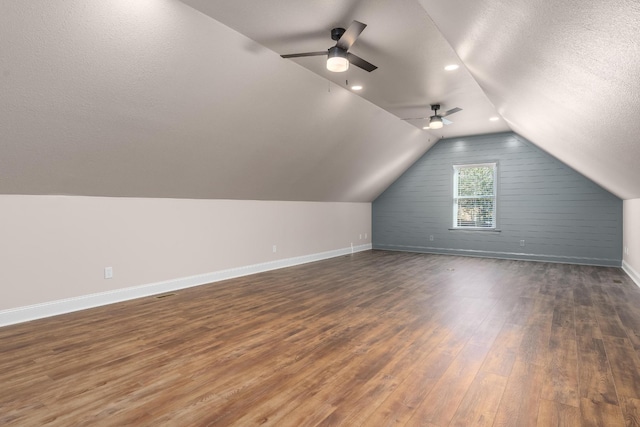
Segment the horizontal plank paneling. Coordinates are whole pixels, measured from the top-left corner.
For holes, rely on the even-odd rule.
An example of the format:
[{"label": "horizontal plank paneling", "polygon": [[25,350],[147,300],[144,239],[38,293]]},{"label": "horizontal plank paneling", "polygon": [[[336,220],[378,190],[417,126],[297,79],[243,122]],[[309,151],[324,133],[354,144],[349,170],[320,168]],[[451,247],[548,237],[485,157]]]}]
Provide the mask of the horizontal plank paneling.
[{"label": "horizontal plank paneling", "polygon": [[[517,259],[534,259],[607,265],[620,265],[622,258],[622,201],[618,198],[517,135],[508,133],[442,140],[433,147],[372,203],[373,221],[372,235],[374,248],[404,250],[415,247],[421,252],[450,253],[473,251],[484,252],[488,257],[492,253]],[[448,230],[452,227],[452,165],[457,164],[498,162],[497,226],[501,233],[472,233]],[[525,247],[520,246],[520,240],[525,240]]]}]

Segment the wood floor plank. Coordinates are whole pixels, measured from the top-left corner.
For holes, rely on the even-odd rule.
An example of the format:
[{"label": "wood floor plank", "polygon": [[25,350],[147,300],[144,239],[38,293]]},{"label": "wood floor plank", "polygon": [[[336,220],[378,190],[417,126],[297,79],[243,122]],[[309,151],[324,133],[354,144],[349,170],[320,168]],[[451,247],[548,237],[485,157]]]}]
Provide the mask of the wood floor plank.
[{"label": "wood floor plank", "polygon": [[[416,339],[401,351],[396,354],[392,363],[379,373],[377,381],[383,381],[401,376],[415,375],[416,371],[427,366],[431,372],[435,365],[423,359],[446,337],[447,333],[444,329],[437,329],[433,323],[432,327],[422,331],[422,336]],[[271,414],[267,416],[269,424],[282,422],[282,418],[287,416],[289,412],[294,410],[299,413],[306,412],[307,408],[312,408],[315,404],[313,400],[315,398],[325,402],[323,407],[332,407],[330,412],[336,409],[330,405],[331,388],[327,387],[327,383],[332,383],[339,380],[339,372],[331,374],[329,379],[320,386],[305,387],[293,395],[291,400],[279,408],[273,408]],[[361,359],[368,354],[358,347],[353,354],[347,354],[347,360],[336,365],[342,370],[346,368],[348,371],[357,372],[357,368],[349,366],[353,364],[360,365]],[[315,397],[323,388],[329,392],[323,397]],[[346,387],[350,387],[351,377],[344,376]],[[449,362],[448,358],[443,358],[444,362]],[[324,370],[320,375],[325,375]]]},{"label": "wood floor plank", "polygon": [[[640,351],[640,320],[633,314],[636,312],[637,308],[632,305],[626,299],[621,301],[616,301],[614,306],[626,334],[636,351]],[[619,297],[622,298],[627,298],[627,293]]]},{"label": "wood floor plank", "polygon": [[545,378],[545,366],[528,363],[522,360],[516,360],[512,371],[508,378],[507,384],[504,392],[494,420],[494,426],[498,427],[505,426],[514,426],[537,425],[538,416],[542,385]]},{"label": "wood floor plank", "polygon": [[542,394],[546,399],[569,406],[579,408],[578,371],[578,364],[577,347],[575,337],[575,328],[570,329],[563,326],[556,327],[553,325],[549,343],[549,359],[546,365],[546,374],[542,389]]},{"label": "wood floor plank", "polygon": [[602,334],[597,320],[596,313],[593,307],[576,304],[574,307],[575,320],[576,326],[576,335],[588,337],[601,338]]},{"label": "wood floor plank", "polygon": [[182,290],[164,298],[149,297],[7,327],[0,328],[0,424],[10,426],[129,425],[320,426],[427,426],[468,425],[521,426],[580,425],[637,425],[640,402],[640,289],[618,269],[531,262],[378,251],[370,251]]},{"label": "wood floor plank", "polygon": [[477,426],[492,426],[496,412],[507,382],[507,377],[485,372],[480,372],[474,379],[454,415],[449,425],[458,427]]},{"label": "wood floor plank", "polygon": [[518,349],[520,346],[523,334],[523,326],[510,323],[505,323],[499,334],[496,338],[481,368],[482,371],[507,377],[510,373],[517,356]]},{"label": "wood floor plank", "polygon": [[640,399],[640,360],[634,350],[629,340],[623,338],[611,337],[604,334],[603,339],[605,349],[618,395]]},{"label": "wood floor plank", "polygon": [[541,399],[538,417],[538,427],[581,427],[580,411],[578,407],[565,405],[557,402],[544,399]]},{"label": "wood floor plank", "polygon": [[406,424],[407,426],[422,425],[429,423],[436,425],[447,425],[453,417],[466,392],[469,388],[481,366],[489,348],[470,344],[463,348],[430,392],[416,409],[413,415]]},{"label": "wood floor plank", "polygon": [[618,405],[618,401],[614,383],[604,345],[601,339],[584,336],[577,336],[577,342],[578,356],[580,397],[588,399],[595,403],[606,403],[614,405]]},{"label": "wood floor plank", "polygon": [[625,424],[621,409],[618,405],[613,405],[601,402],[593,402],[588,399],[582,398],[580,407],[581,409],[581,426],[588,427],[617,427],[624,426]]},{"label": "wood floor plank", "polygon": [[[479,324],[472,321],[486,316],[485,321],[480,322],[480,327],[486,324],[493,325],[495,329],[496,317],[494,311],[488,309],[496,303],[492,299],[461,298],[455,300],[454,304],[440,320],[440,324],[448,327],[437,330],[437,334],[429,336],[438,340],[441,333],[448,333],[446,341],[438,346],[438,353],[443,353],[450,356],[458,353],[475,333],[479,328]],[[357,425],[365,420],[368,411],[361,409],[356,412],[350,409],[350,415],[346,415],[338,409],[319,425],[333,425],[337,424],[352,425]],[[486,340],[488,335],[491,335],[491,326],[485,326],[477,336],[481,340]],[[398,375],[392,371],[385,371],[382,378]],[[358,386],[358,381],[350,381],[350,384]],[[360,391],[365,392],[368,388],[363,386]],[[356,404],[349,404],[348,407],[353,408]],[[461,304],[465,309],[460,310]],[[393,388],[397,388],[397,382]],[[363,399],[359,400],[362,405]]]},{"label": "wood floor plank", "polygon": [[[403,383],[412,372],[423,366],[421,354],[428,354],[431,349],[429,342],[442,342],[438,335],[429,333],[423,335],[409,346],[405,345],[403,349],[393,349],[387,348],[390,352],[389,363],[380,369],[374,377],[368,380],[369,375],[362,375],[361,373],[347,383],[354,391],[340,401],[340,405],[336,404],[336,410],[318,425],[359,425],[364,424],[371,414],[398,389],[399,385]],[[385,360],[378,357],[377,360]],[[358,371],[363,372],[362,368]]]},{"label": "wood floor plank", "polygon": [[552,305],[550,308],[550,301],[541,299],[534,301],[534,313],[530,318],[524,328],[523,334],[517,356],[526,363],[536,364],[541,366],[545,366],[548,360],[548,355],[549,351],[548,347],[551,334],[553,310]]},{"label": "wood floor plank", "polygon": [[597,315],[597,320],[601,331],[603,335],[611,336],[612,337],[627,338],[627,334],[625,329],[620,320],[614,308],[611,308],[614,312],[605,316],[603,315]]},{"label": "wood floor plank", "polygon": [[623,417],[625,421],[625,426],[632,427],[636,427],[640,426],[640,400],[626,397],[622,397],[621,410],[622,408]]},{"label": "wood floor plank", "polygon": [[566,328],[571,330],[575,330],[575,316],[574,303],[571,295],[564,295],[564,297],[560,297],[556,295],[555,305],[553,313],[552,322],[553,327],[557,327]]},{"label": "wood floor plank", "polygon": [[391,426],[396,425],[401,426],[406,424],[420,404],[442,376],[458,352],[450,353],[451,349],[443,350],[436,347],[433,351],[427,353],[427,357],[422,360],[421,367],[416,368],[370,416],[362,425]]},{"label": "wood floor plank", "polygon": [[[347,371],[340,371],[343,375],[336,375],[331,381],[324,384],[310,400],[312,404],[317,403],[321,406],[327,403],[334,408],[346,401],[353,403],[355,394],[360,393],[365,385],[374,379],[377,373],[388,363],[393,354],[409,344],[404,341],[411,339],[405,328],[403,331],[390,329],[392,330],[369,332],[370,341],[383,341],[388,344],[384,346],[374,345],[363,350],[356,345],[351,358],[358,358],[358,364]],[[267,384],[258,385],[247,387],[242,396],[238,396],[231,402],[220,409],[221,415],[214,419],[212,414],[207,415],[218,424],[229,424],[228,418],[238,416],[232,413],[244,412],[249,408],[254,409],[260,401],[256,398],[263,393],[272,393],[272,387]],[[278,378],[273,381],[284,389],[288,388],[285,382],[290,372],[277,373]],[[393,377],[386,378],[382,376],[377,384],[393,387],[394,381]],[[326,395],[325,390],[344,389],[337,402],[335,395]]]}]

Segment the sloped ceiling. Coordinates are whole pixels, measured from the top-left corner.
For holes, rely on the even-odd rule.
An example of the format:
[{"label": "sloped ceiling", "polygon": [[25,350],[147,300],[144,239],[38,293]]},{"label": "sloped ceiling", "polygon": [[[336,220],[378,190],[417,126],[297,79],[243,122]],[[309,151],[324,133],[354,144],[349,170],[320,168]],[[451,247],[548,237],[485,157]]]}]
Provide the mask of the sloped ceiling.
[{"label": "sloped ceiling", "polygon": [[[639,45],[639,3],[631,0],[603,4],[592,1],[528,1],[342,0],[276,1],[136,0],[26,2],[19,0],[3,0],[0,6],[0,193],[232,199],[339,201],[371,201],[441,137],[460,136],[512,129],[622,198],[640,198]],[[332,44],[327,31],[334,26],[347,26],[354,18],[369,24],[352,50],[381,68],[369,74],[353,68],[344,77],[325,72],[322,61],[280,59],[278,54],[322,50]],[[444,109],[459,106],[464,110],[450,118],[455,122],[437,133],[422,130],[423,121],[404,121],[400,118],[429,116],[428,104],[441,103]],[[346,80],[366,85],[358,95],[347,89]],[[442,68],[455,61],[462,67],[448,74]],[[492,114],[501,117],[496,123],[487,121]]]},{"label": "sloped ceiling", "polygon": [[589,0],[477,0],[472,2],[461,0],[420,0],[421,4],[494,105],[513,130],[623,199],[640,198],[640,2],[632,0],[606,2]]},{"label": "sloped ceiling", "polygon": [[0,1],[0,194],[55,194],[181,198],[292,200],[370,202],[436,141],[436,137],[408,124],[362,98],[306,70],[181,2],[168,0],[113,0],[109,1],[59,0],[42,2]]}]

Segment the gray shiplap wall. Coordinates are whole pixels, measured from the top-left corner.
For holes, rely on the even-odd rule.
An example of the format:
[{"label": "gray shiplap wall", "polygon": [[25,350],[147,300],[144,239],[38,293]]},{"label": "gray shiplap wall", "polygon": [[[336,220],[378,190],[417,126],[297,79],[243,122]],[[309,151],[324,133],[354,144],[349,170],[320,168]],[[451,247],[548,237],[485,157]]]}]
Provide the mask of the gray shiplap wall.
[{"label": "gray shiplap wall", "polygon": [[[513,133],[496,134],[441,140],[373,202],[372,235],[374,249],[397,250],[547,261],[614,266],[620,266],[622,257],[622,200],[538,148],[523,138]],[[454,164],[484,163],[498,162],[497,231],[452,230],[452,189]],[[521,239],[525,241],[524,247],[520,245]]]}]

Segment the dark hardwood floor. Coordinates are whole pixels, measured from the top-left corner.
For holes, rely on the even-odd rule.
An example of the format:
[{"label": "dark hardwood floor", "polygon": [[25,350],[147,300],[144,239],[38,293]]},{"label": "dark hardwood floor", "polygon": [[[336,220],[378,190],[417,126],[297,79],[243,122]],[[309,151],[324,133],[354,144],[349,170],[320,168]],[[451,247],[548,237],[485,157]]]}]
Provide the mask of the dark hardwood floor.
[{"label": "dark hardwood floor", "polygon": [[111,426],[137,425],[204,426],[339,426],[640,426],[640,290],[620,269],[571,265],[372,251],[184,290],[165,298],[147,298],[8,327],[0,328],[0,425]]}]

